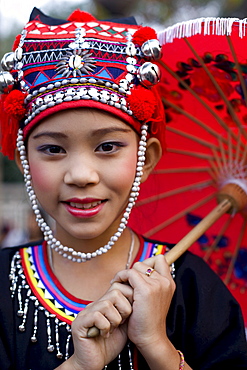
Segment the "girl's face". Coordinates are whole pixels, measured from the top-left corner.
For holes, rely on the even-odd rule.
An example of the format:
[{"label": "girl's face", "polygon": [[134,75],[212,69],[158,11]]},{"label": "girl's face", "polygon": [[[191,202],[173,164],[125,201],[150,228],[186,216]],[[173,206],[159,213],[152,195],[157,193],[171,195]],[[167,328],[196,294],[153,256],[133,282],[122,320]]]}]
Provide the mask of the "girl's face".
[{"label": "girl's face", "polygon": [[100,244],[107,242],[109,237],[116,232],[123,212],[127,204],[131,187],[135,176],[137,157],[138,138],[136,134],[131,128],[116,117],[96,110],[86,109],[69,110],[58,113],[46,119],[32,131],[28,139],[28,156],[33,187],[37,197],[44,210],[56,221],[56,237],[64,243],[68,244],[79,239],[95,239],[100,238]]}]

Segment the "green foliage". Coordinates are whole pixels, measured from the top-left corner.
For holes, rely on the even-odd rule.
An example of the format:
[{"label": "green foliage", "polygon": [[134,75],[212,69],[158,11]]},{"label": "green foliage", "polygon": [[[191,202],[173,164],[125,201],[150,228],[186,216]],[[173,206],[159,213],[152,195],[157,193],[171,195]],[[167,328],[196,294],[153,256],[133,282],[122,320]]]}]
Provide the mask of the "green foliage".
[{"label": "green foliage", "polygon": [[10,183],[23,182],[23,176],[17,166],[15,162],[16,161],[10,161],[8,158],[4,157],[0,154],[0,162],[2,171],[1,178],[2,176],[2,181],[5,182]]}]

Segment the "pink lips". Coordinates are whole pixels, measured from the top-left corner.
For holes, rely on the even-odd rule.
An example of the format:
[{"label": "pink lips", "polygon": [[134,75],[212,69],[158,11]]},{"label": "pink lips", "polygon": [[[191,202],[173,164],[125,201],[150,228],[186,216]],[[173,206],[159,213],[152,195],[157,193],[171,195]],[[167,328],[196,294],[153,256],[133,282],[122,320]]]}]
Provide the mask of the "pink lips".
[{"label": "pink lips", "polygon": [[74,216],[74,217],[83,218],[89,218],[94,216],[98,214],[103,207],[105,202],[100,199],[90,198],[80,199],[76,198],[72,198],[63,203],[70,214]]}]

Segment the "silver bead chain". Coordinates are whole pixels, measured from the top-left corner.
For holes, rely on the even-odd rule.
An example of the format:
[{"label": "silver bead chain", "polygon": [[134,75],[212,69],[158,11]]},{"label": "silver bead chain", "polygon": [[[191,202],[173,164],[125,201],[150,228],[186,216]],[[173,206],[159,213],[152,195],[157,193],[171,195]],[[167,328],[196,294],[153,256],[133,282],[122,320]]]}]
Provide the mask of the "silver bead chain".
[{"label": "silver bead chain", "polygon": [[85,253],[78,251],[76,251],[72,248],[64,245],[54,237],[52,230],[47,224],[41,214],[35,193],[32,186],[32,181],[28,159],[27,158],[22,129],[19,129],[17,139],[17,148],[20,154],[20,158],[24,173],[24,179],[25,185],[31,204],[33,210],[36,216],[36,221],[44,236],[44,240],[47,241],[48,246],[56,252],[71,261],[80,263],[85,262],[110,250],[112,247],[122,234],[127,225],[130,214],[139,194],[141,178],[143,173],[143,167],[145,163],[145,157],[148,125],[143,125],[141,128],[141,136],[138,147],[137,161],[137,165],[135,177],[131,190],[127,206],[124,212],[117,231],[110,239],[107,244],[91,253]]}]

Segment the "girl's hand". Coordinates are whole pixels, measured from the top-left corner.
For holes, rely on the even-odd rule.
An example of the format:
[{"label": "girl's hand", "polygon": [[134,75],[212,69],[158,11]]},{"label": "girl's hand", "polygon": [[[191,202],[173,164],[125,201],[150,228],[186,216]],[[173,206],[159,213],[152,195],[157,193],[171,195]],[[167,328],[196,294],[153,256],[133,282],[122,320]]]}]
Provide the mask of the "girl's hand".
[{"label": "girl's hand", "polygon": [[[127,341],[127,331],[126,320],[132,312],[132,308],[131,304],[133,297],[133,289],[129,286],[125,284],[121,284],[116,282],[110,288],[102,298],[90,304],[82,311],[78,314],[72,325],[72,332],[74,347],[74,354],[68,361],[71,369],[101,370],[120,353]],[[100,331],[100,335],[94,338],[87,338],[88,329],[95,325]]]},{"label": "girl's hand", "polygon": [[[175,284],[170,272],[170,268],[167,263],[163,255],[159,255],[148,259],[143,262],[136,262],[131,270],[124,270],[117,273],[112,282],[127,283],[133,288],[133,295],[132,312],[128,321],[128,337],[139,349],[142,353],[145,347],[155,343],[167,341],[169,343],[166,331],[166,318],[175,289]],[[146,273],[148,268],[155,269],[149,276]]]}]

